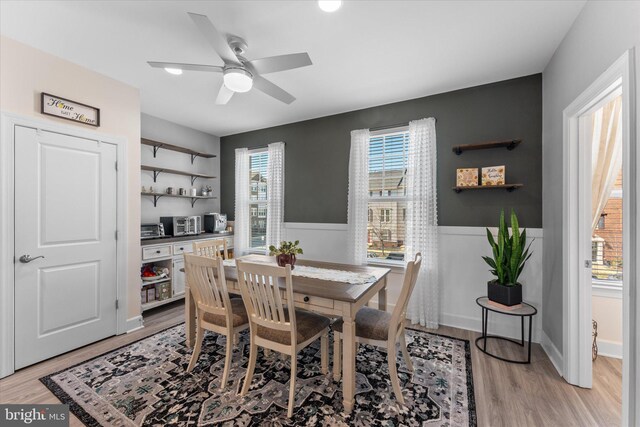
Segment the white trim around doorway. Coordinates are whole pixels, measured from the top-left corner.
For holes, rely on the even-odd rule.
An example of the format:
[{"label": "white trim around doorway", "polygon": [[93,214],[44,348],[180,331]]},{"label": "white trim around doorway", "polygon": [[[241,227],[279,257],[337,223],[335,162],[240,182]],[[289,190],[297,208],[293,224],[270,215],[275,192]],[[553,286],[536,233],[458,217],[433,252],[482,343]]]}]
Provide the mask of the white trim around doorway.
[{"label": "white trim around doorway", "polygon": [[127,282],[128,236],[127,214],[128,210],[127,138],[111,136],[66,125],[61,125],[46,119],[24,116],[1,111],[0,116],[0,263],[0,379],[14,372],[14,210],[14,130],[16,125],[44,130],[116,145],[118,166],[117,175],[117,225],[118,237],[116,245],[117,251],[117,298],[119,302],[117,313],[117,334],[126,333],[128,328],[127,317]]},{"label": "white trim around doorway", "polygon": [[640,282],[638,275],[638,226],[639,216],[637,191],[639,187],[637,169],[640,162],[640,152],[636,147],[634,50],[628,50],[572,103],[563,111],[563,201],[563,329],[562,374],[569,383],[590,388],[592,383],[591,338],[591,308],[592,286],[580,286],[585,276],[585,261],[592,259],[589,251],[585,249],[583,232],[584,228],[580,209],[585,200],[590,200],[590,185],[579,185],[580,181],[590,182],[590,176],[586,176],[585,171],[591,169],[582,166],[591,161],[591,153],[579,144],[578,136],[581,123],[580,118],[602,102],[605,96],[618,86],[622,86],[622,113],[623,179],[626,199],[623,205],[623,258],[625,262],[625,272],[623,282],[623,404],[622,425],[636,425],[638,378],[638,313],[640,302],[637,298],[636,284]]}]

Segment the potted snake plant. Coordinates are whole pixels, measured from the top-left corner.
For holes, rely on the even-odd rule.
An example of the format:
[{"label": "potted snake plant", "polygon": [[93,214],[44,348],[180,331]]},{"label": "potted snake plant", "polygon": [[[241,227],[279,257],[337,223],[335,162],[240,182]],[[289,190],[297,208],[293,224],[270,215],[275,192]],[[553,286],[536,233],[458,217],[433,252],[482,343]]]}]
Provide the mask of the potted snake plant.
[{"label": "potted snake plant", "polygon": [[276,248],[273,244],[269,246],[270,256],[276,256],[276,259],[279,266],[283,267],[288,264],[290,264],[293,270],[295,265],[296,259],[296,255],[303,254],[303,250],[299,246],[299,239],[294,242],[290,242],[284,241],[280,242],[280,246]]},{"label": "potted snake plant", "polygon": [[487,227],[487,237],[493,253],[493,257],[483,256],[484,261],[491,267],[490,271],[496,278],[488,282],[488,296],[489,300],[508,306],[516,305],[522,303],[522,285],[517,281],[526,263],[531,256],[530,249],[531,243],[526,247],[526,230],[520,231],[517,216],[512,209],[510,217],[511,227],[511,236],[506,224],[504,210],[502,210],[500,217],[497,241]]}]

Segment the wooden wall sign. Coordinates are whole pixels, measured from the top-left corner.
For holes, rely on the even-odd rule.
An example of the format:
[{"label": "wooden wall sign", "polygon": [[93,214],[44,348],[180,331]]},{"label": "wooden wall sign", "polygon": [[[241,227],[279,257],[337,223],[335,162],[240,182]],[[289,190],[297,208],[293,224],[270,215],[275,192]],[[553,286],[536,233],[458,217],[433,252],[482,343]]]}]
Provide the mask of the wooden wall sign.
[{"label": "wooden wall sign", "polygon": [[41,97],[41,113],[44,114],[77,122],[97,127],[100,127],[100,110],[97,108],[42,92]]},{"label": "wooden wall sign", "polygon": [[456,175],[457,175],[456,184],[459,188],[463,186],[468,187],[478,186],[478,168],[458,168]]},{"label": "wooden wall sign", "polygon": [[503,164],[502,166],[484,167],[482,169],[482,185],[485,186],[505,185],[505,167]]}]

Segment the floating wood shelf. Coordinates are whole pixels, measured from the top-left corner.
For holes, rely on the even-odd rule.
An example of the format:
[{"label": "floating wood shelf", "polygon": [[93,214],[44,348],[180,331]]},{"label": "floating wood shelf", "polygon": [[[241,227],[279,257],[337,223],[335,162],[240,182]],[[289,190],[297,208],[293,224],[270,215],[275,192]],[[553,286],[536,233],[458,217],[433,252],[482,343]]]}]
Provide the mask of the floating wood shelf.
[{"label": "floating wood shelf", "polygon": [[504,189],[511,192],[519,188],[523,187],[523,184],[516,183],[518,184],[491,185],[483,186],[456,186],[451,188],[457,193],[468,190],[492,189]]},{"label": "floating wood shelf", "polygon": [[212,179],[217,178],[214,176],[191,172],[176,170],[165,168],[146,165],[141,165],[141,170],[149,171],[153,171],[153,179],[156,183],[157,176],[161,173],[167,173],[176,175],[189,176],[191,179],[192,186],[197,178],[208,179]]},{"label": "floating wood shelf", "polygon": [[191,204],[193,208],[196,201],[203,199],[217,199],[213,196],[195,196],[185,195],[173,194],[159,193],[141,192],[141,196],[149,196],[153,197],[154,208],[157,206],[157,202],[161,197],[165,197],[184,198],[191,199]]},{"label": "floating wood shelf", "polygon": [[512,139],[514,140],[494,141],[472,144],[460,145],[452,147],[452,151],[458,155],[465,151],[477,150],[497,148],[507,148],[507,150],[512,150],[518,146],[522,141],[521,139]]},{"label": "floating wood shelf", "polygon": [[158,151],[161,148],[182,153],[189,154],[191,158],[192,165],[196,157],[211,158],[217,157],[215,154],[206,153],[175,145],[161,142],[155,141],[149,139],[141,138],[141,144],[154,147],[153,148],[154,159]]}]

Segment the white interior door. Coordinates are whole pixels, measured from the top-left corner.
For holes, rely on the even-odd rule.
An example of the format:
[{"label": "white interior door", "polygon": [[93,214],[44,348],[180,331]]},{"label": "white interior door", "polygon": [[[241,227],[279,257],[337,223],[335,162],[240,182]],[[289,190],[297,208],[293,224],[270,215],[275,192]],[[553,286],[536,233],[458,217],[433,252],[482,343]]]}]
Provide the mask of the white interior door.
[{"label": "white interior door", "polygon": [[115,145],[16,125],[15,133],[15,369],[20,368],[115,334],[116,328],[117,267],[116,262],[117,157]]}]

